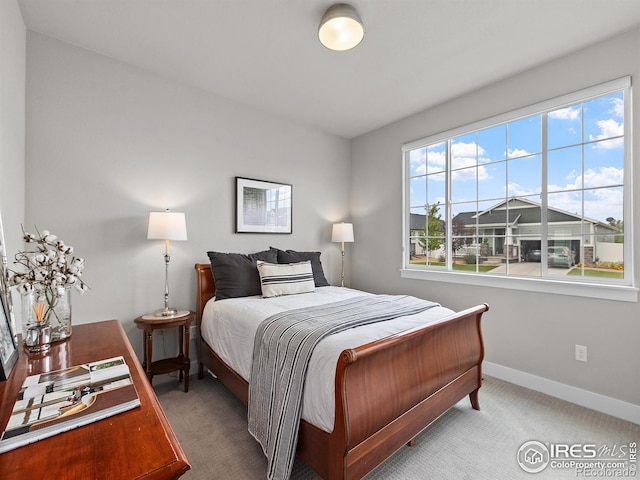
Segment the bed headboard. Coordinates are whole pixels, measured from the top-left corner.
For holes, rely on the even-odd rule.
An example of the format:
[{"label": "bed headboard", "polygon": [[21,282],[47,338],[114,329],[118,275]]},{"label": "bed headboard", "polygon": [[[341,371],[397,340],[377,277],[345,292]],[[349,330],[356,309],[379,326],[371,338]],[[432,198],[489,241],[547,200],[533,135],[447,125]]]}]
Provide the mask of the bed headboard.
[{"label": "bed headboard", "polygon": [[195,264],[195,268],[197,273],[197,315],[198,327],[199,327],[205,305],[215,294],[215,285],[210,264]]}]

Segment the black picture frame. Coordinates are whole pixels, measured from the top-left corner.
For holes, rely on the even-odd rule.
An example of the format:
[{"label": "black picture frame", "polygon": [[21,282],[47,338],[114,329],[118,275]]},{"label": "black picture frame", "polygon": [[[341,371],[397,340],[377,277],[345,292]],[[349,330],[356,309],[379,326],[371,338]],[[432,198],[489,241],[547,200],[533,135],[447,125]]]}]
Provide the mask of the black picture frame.
[{"label": "black picture frame", "polygon": [[240,177],[236,177],[235,233],[255,233],[292,234],[292,185],[281,183]]},{"label": "black picture frame", "polygon": [[0,311],[0,381],[7,380],[18,358],[17,337],[15,329],[15,324],[12,299],[8,284],[7,255],[2,224],[2,219],[0,214]]}]

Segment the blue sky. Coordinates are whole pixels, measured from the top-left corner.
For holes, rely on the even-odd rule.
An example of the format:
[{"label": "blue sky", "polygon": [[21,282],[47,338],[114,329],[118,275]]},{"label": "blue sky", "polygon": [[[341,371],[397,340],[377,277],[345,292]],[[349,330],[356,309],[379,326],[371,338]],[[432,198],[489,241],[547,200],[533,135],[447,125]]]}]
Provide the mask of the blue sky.
[{"label": "blue sky", "polygon": [[[548,179],[549,205],[572,213],[605,222],[608,217],[623,219],[623,191],[623,94],[620,92],[558,109],[548,113]],[[476,210],[476,199],[480,201],[480,209],[497,203],[506,197],[518,196],[539,203],[542,189],[542,115],[535,115],[454,138],[452,142],[452,187],[453,215],[463,211]],[[411,207],[439,202],[443,205],[445,196],[445,142],[425,148],[410,151],[411,201]],[[412,213],[418,213],[419,209],[412,208]],[[429,194],[425,199],[427,187]]]}]

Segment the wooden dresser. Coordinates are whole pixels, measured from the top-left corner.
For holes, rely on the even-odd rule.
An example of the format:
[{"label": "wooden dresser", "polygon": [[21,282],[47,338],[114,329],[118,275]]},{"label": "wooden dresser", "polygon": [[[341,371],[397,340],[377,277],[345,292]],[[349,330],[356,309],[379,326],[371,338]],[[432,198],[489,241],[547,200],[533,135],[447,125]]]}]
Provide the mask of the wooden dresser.
[{"label": "wooden dresser", "polygon": [[0,431],[4,430],[20,387],[26,376],[122,355],[129,367],[141,403],[140,407],[7,452],[0,455],[0,479],[5,480],[32,478],[81,479],[176,479],[190,469],[187,459],[119,322],[115,320],[74,326],[72,337],[68,340],[53,345],[50,352],[46,355],[30,356],[22,349],[17,363],[8,380],[0,383]]}]

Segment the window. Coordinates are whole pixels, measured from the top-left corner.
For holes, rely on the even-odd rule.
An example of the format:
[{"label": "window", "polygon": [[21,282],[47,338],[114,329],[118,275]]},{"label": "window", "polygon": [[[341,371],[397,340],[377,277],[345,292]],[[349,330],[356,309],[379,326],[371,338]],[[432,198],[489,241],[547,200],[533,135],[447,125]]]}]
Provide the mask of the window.
[{"label": "window", "polygon": [[553,282],[554,293],[562,293],[557,285],[568,284],[573,295],[577,286],[609,286],[624,290],[633,286],[631,264],[625,270],[625,260],[631,260],[630,128],[625,119],[629,117],[630,78],[626,77],[490,119],[403,145],[405,213],[403,237],[404,254],[403,277],[428,278],[419,271],[464,276],[464,281],[485,284],[480,278],[511,288],[531,288],[531,279],[540,284]]}]

